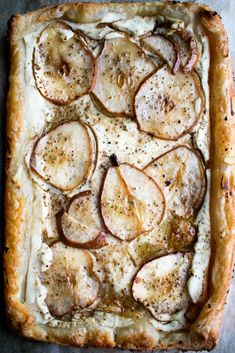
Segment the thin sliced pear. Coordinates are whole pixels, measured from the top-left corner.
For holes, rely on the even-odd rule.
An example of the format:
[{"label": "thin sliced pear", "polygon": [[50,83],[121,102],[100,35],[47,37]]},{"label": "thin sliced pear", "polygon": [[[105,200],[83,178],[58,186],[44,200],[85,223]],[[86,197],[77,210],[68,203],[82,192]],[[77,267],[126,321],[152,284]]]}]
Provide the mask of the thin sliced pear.
[{"label": "thin sliced pear", "polygon": [[102,232],[103,229],[100,216],[98,210],[97,199],[89,189],[73,197],[69,205],[68,209],[61,214],[58,218],[58,227],[65,241],[69,245],[80,248],[89,249],[96,249],[101,247],[106,244],[106,237],[104,232]]},{"label": "thin sliced pear", "polygon": [[163,217],[165,206],[165,200],[162,192],[154,180],[142,171],[131,165],[125,163],[115,167],[110,167],[107,172],[104,182],[101,197],[101,211],[104,222],[109,231],[114,235],[122,240],[131,240],[143,233],[149,232],[155,225],[160,223]]},{"label": "thin sliced pear", "polygon": [[83,32],[76,29],[76,33],[79,35],[79,39],[80,39],[84,46],[88,51],[92,53],[92,54],[96,59],[100,54],[102,50],[103,46],[103,45],[102,41],[93,39],[88,37],[89,36],[84,35],[84,33]]},{"label": "thin sliced pear", "polygon": [[177,216],[187,218],[193,215],[200,207],[204,197],[206,185],[205,172],[205,168],[198,152],[185,146],[179,146],[162,155],[153,161],[144,168],[144,171],[154,179],[160,186],[165,196],[168,210]]},{"label": "thin sliced pear", "polygon": [[87,125],[86,126],[90,138],[91,144],[92,154],[92,158],[91,167],[89,173],[89,174],[87,177],[87,179],[90,179],[94,173],[97,166],[98,158],[98,140],[94,131],[92,127]]},{"label": "thin sliced pear", "polygon": [[171,70],[171,74],[176,74],[180,66],[181,61],[180,58],[180,50],[178,45],[176,42],[172,41],[167,37],[163,35],[159,34],[154,34],[156,35],[150,35],[145,37],[141,40],[141,44],[146,48],[152,52],[153,54],[157,54],[163,61],[167,63]]},{"label": "thin sliced pear", "polygon": [[187,73],[192,71],[196,65],[199,58],[199,52],[196,40],[192,33],[184,29],[182,29],[173,33],[170,37],[175,44],[180,48],[181,58],[182,58],[183,72]]},{"label": "thin sliced pear", "polygon": [[62,123],[55,128],[44,134],[38,139],[34,146],[31,157],[30,164],[32,169],[48,183],[63,191],[69,191],[79,187],[83,183],[90,173],[92,166],[92,144],[86,125],[78,121],[73,121],[66,123]]},{"label": "thin sliced pear", "polygon": [[79,37],[68,25],[61,21],[57,21],[47,26],[38,37],[33,56],[33,71],[37,88],[43,97],[55,104],[60,105],[66,105],[81,96],[89,92],[92,88],[94,82],[96,69],[95,60],[91,52],[87,50],[82,41]]},{"label": "thin sliced pear", "polygon": [[135,114],[140,129],[153,135],[156,137],[168,140],[176,140],[190,131],[196,124],[202,115],[204,108],[205,101],[201,84],[196,72],[184,73],[178,71],[176,75],[172,75],[168,68],[164,66],[142,83],[135,97]]},{"label": "thin sliced pear", "polygon": [[142,49],[136,44],[131,41],[126,37],[106,40],[103,50],[97,61],[97,77],[95,86],[92,91],[99,105],[109,114],[115,116],[133,116],[133,101],[135,93],[142,80],[157,69],[150,59],[148,59]]},{"label": "thin sliced pear", "polygon": [[99,27],[103,26],[101,27],[107,26],[113,29],[127,34],[132,36],[136,38],[140,37],[152,32],[156,21],[156,17],[152,16],[150,17],[146,17],[136,16],[129,19],[119,20],[114,21],[110,23],[101,23],[97,26]]},{"label": "thin sliced pear", "polygon": [[153,62],[157,69],[158,69],[164,65],[166,64],[166,62],[156,54],[152,53],[154,52],[150,50],[149,51],[146,47],[145,52],[147,57]]},{"label": "thin sliced pear", "polygon": [[43,284],[47,290],[46,303],[51,313],[56,316],[60,317],[73,310],[77,310],[85,308],[91,305],[96,299],[98,295],[100,283],[94,271],[93,260],[92,255],[86,250],[75,249],[67,246],[60,242],[56,242],[51,246],[52,254],[52,262],[48,270],[42,273],[41,278]]},{"label": "thin sliced pear", "polygon": [[48,244],[50,244],[60,239],[60,234],[58,230],[57,223],[57,216],[66,202],[66,196],[61,193],[55,193],[43,192],[43,196],[42,194],[43,200],[44,209],[43,216],[43,240]]},{"label": "thin sliced pear", "polygon": [[[125,243],[119,243],[114,244],[110,244],[106,247],[95,251],[95,255],[105,274],[105,282],[107,286],[107,296],[105,292],[105,297],[109,297],[105,300],[110,302],[110,297],[115,299],[112,297],[126,299],[125,297],[131,297],[131,291],[132,281],[137,269],[130,256],[127,247]],[[114,295],[109,295],[112,293]]]},{"label": "thin sliced pear", "polygon": [[144,264],[135,277],[133,282],[132,289],[133,296],[136,301],[143,305],[146,309],[150,311],[153,316],[158,319],[159,315],[165,314],[172,315],[187,307],[190,301],[187,289],[187,282],[191,265],[191,254],[178,252],[162,256]]}]

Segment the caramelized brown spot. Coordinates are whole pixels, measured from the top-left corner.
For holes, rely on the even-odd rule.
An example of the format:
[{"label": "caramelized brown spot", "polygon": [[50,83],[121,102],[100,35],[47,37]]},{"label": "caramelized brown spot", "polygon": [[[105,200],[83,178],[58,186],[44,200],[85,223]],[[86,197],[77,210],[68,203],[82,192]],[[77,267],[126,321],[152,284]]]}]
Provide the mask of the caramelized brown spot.
[{"label": "caramelized brown spot", "polygon": [[64,62],[62,62],[59,67],[58,72],[61,76],[65,76],[69,75],[70,71],[70,67],[69,67],[68,63]]},{"label": "caramelized brown spot", "polygon": [[166,96],[163,100],[161,106],[161,111],[165,112],[163,113],[168,113],[172,111],[174,109],[175,105],[174,101],[168,97]]},{"label": "caramelized brown spot", "polygon": [[178,223],[173,224],[172,233],[168,236],[168,241],[170,248],[177,250],[188,248],[195,240],[196,234],[196,230],[189,221],[180,221],[180,223],[176,222]]}]

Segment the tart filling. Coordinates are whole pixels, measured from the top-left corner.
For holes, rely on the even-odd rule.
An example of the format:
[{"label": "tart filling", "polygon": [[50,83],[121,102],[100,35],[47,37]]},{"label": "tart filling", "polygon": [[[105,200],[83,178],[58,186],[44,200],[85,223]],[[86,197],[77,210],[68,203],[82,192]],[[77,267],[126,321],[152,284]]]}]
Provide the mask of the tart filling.
[{"label": "tart filling", "polygon": [[34,135],[27,135],[26,165],[35,191],[34,208],[35,221],[31,228],[32,249],[26,287],[26,302],[34,311],[36,320],[54,326],[89,325],[92,319],[112,327],[130,326],[138,320],[150,323],[152,328],[160,333],[189,328],[190,321],[188,313],[202,300],[207,284],[207,274],[210,255],[209,176],[204,160],[209,156],[208,48],[205,35],[199,25],[197,36],[186,28],[183,21],[160,17],[136,17],[128,19],[101,19],[99,23],[84,24],[55,21],[25,37],[26,57],[33,62],[33,72],[26,66],[25,76],[29,84],[27,89],[28,97],[38,102],[38,114],[32,122]]}]

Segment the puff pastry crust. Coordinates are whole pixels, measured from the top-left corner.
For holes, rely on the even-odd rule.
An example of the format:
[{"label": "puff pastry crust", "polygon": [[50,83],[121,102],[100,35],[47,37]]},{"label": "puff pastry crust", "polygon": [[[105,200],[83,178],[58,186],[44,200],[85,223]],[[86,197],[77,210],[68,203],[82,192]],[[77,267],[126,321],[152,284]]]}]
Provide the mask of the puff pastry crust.
[{"label": "puff pastry crust", "polygon": [[[231,277],[234,260],[235,226],[235,128],[234,120],[235,102],[232,75],[231,62],[228,51],[228,40],[220,16],[207,7],[193,3],[157,2],[158,3],[86,4],[65,4],[42,9],[23,15],[12,16],[9,24],[11,69],[9,79],[10,85],[7,104],[7,138],[8,150],[6,160],[6,189],[5,198],[6,232],[4,262],[7,315],[13,328],[23,335],[32,339],[74,346],[117,347],[132,349],[173,349],[196,350],[211,349],[217,344],[227,292]],[[99,324],[95,321],[91,324],[84,327],[73,325],[54,326],[37,322],[34,314],[24,300],[27,274],[29,265],[29,257],[33,246],[29,238],[29,225],[32,214],[30,210],[34,195],[32,189],[23,186],[22,178],[29,173],[22,151],[22,145],[24,145],[25,115],[27,108],[24,86],[25,45],[24,36],[56,20],[72,23],[87,23],[99,21],[110,12],[124,15],[126,19],[138,16],[154,16],[159,15],[183,19],[188,16],[196,23],[202,25],[209,40],[210,54],[209,86],[210,96],[210,157],[206,164],[211,171],[210,196],[210,215],[212,235],[210,264],[207,279],[208,288],[204,290],[203,297],[198,305],[198,314],[196,319],[187,329],[165,332],[161,335],[145,320],[137,320],[128,326],[117,328]]]}]

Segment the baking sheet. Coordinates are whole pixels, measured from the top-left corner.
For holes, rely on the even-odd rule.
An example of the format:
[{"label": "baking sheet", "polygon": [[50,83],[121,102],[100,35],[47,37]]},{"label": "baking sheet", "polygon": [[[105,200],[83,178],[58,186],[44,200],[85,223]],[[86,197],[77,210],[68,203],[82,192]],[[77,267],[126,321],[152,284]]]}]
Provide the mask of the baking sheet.
[{"label": "baking sheet", "polygon": [[[0,122],[0,161],[1,165],[0,172],[0,185],[3,185],[3,163],[5,151],[4,139],[5,113],[5,104],[7,88],[8,62],[8,56],[7,54],[8,48],[6,32],[8,19],[12,14],[19,13],[23,13],[44,6],[61,3],[67,1],[35,0],[0,0],[0,111],[2,115]],[[112,350],[106,349],[96,349],[92,348],[82,349],[58,346],[58,345],[34,342],[31,342],[14,334],[8,329],[4,315],[3,288],[1,277],[0,286],[0,353],[87,353],[116,353],[121,351],[117,349]],[[225,316],[222,328],[220,341],[218,347],[212,352],[217,353],[235,353],[235,306],[233,302],[235,299],[235,279],[233,279],[225,310]],[[206,3],[221,14],[227,31],[229,34],[230,46],[230,50],[233,60],[233,70],[235,70],[235,25],[234,21],[235,9],[235,0],[200,0],[201,3]],[[0,217],[1,244],[3,249],[3,235],[4,223],[3,212],[1,212]],[[0,190],[1,211],[3,209],[3,186]],[[122,351],[126,353],[131,351]],[[172,353],[177,351],[170,351]]]}]

